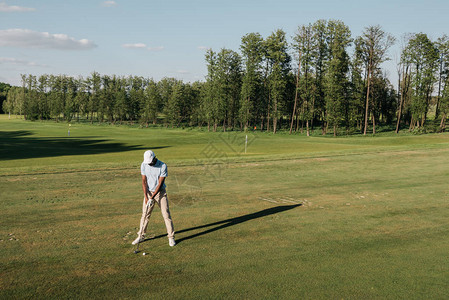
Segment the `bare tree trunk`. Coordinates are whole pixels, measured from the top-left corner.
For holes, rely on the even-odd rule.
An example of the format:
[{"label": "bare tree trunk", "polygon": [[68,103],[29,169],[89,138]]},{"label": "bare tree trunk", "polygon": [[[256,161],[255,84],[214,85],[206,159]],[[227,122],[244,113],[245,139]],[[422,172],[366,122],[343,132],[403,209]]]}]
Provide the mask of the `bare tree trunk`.
[{"label": "bare tree trunk", "polygon": [[399,78],[398,93],[400,93],[400,100],[397,119],[397,124],[396,128],[395,133],[398,133],[402,114],[402,110],[404,99],[404,92],[405,90],[404,83],[406,79],[406,74],[408,71],[408,66],[405,75],[403,70],[402,73],[403,78],[402,82],[402,86],[401,83],[400,75],[399,73]]},{"label": "bare tree trunk", "polygon": [[440,132],[444,132],[445,128],[446,114],[443,114],[440,124]]},{"label": "bare tree trunk", "polygon": [[367,89],[366,100],[365,117],[364,131],[364,135],[366,135],[368,124],[369,103],[370,85],[371,69],[369,64],[368,70],[367,81]]},{"label": "bare tree trunk", "polygon": [[405,104],[407,100],[407,97],[410,86],[411,77],[409,73],[409,67],[407,64],[406,70],[403,76],[404,76],[403,81],[403,90],[402,95],[403,103],[403,107],[405,107]]},{"label": "bare tree trunk", "polygon": [[[249,124],[249,109],[247,109],[246,112],[246,121],[244,127],[244,131],[247,131]],[[250,101],[250,97],[246,98],[248,99],[247,102],[248,104]],[[242,125],[241,126],[242,128]]]},{"label": "bare tree trunk", "polygon": [[399,107],[397,119],[397,123],[395,133],[398,133],[400,124],[400,120],[402,115],[403,96],[403,95],[401,92]]},{"label": "bare tree trunk", "polygon": [[309,127],[309,120],[307,120],[306,123],[307,136],[309,137],[310,136]]},{"label": "bare tree trunk", "polygon": [[328,125],[326,119],[326,112],[323,117],[323,121],[322,134],[323,136],[326,135],[327,131],[327,127]]},{"label": "bare tree trunk", "polygon": [[299,81],[300,73],[301,61],[302,53],[300,50],[299,54],[298,71],[297,70],[296,81],[295,98],[294,102],[294,106],[292,115],[291,120],[291,124],[289,134],[293,133],[292,132],[293,125],[294,121],[294,117],[296,113],[297,102],[298,98],[298,93]]},{"label": "bare tree trunk", "polygon": [[424,114],[424,116],[422,118],[421,126],[424,126],[424,124],[427,119],[427,114],[428,112],[431,99],[431,91],[432,87],[431,89],[430,85],[427,91],[426,100],[426,108]]},{"label": "bare tree trunk", "polygon": [[439,115],[440,103],[441,88],[442,82],[443,63],[443,62],[442,58],[440,61],[440,65],[439,80],[438,91],[436,107],[435,116],[435,120],[437,119]]},{"label": "bare tree trunk", "polygon": [[299,128],[299,114],[297,113],[295,117],[296,119],[295,132],[298,132]]},{"label": "bare tree trunk", "polygon": [[271,97],[269,94],[268,100],[267,115],[267,132],[271,131],[270,130],[270,107]]},{"label": "bare tree trunk", "polygon": [[373,135],[377,133],[376,132],[375,127],[376,127],[375,118],[374,111],[372,115],[373,130]]},{"label": "bare tree trunk", "polygon": [[297,90],[296,92],[294,104],[293,112],[292,114],[290,127],[289,134],[291,134],[293,129],[293,125],[295,120],[296,111],[297,101]]},{"label": "bare tree trunk", "polygon": [[277,102],[275,102],[274,110],[273,123],[273,132],[275,135],[277,128]]},{"label": "bare tree trunk", "polygon": [[296,110],[296,105],[298,102],[298,96],[299,78],[299,72],[301,65],[301,52],[299,55],[299,59],[298,72],[296,75],[296,82],[295,99],[295,103],[293,106],[292,120],[290,124],[290,130],[289,134],[292,134],[293,126],[293,121],[295,120]]},{"label": "bare tree trunk", "polygon": [[311,107],[312,111],[311,120],[310,119],[311,123],[311,127],[310,125],[312,131],[313,131],[314,125],[314,119],[315,113],[314,109],[315,101],[315,96],[313,96],[312,105],[312,109]]}]

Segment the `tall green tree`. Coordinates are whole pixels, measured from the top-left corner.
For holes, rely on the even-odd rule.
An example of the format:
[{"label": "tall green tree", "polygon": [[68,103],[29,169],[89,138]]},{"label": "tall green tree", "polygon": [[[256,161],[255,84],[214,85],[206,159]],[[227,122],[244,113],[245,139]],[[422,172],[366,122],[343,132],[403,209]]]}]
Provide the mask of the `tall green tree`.
[{"label": "tall green tree", "polygon": [[90,115],[90,121],[92,124],[93,120],[94,113],[98,112],[100,94],[101,92],[101,77],[99,73],[94,71],[95,72],[92,72],[90,77],[87,78],[88,86],[89,98],[87,110]]},{"label": "tall green tree", "polygon": [[244,69],[242,83],[240,109],[239,113],[241,122],[245,131],[246,131],[250,123],[255,121],[257,111],[256,107],[261,105],[263,95],[262,90],[262,66],[264,55],[264,42],[262,36],[258,33],[250,33],[242,37],[240,49],[241,49],[244,65]]},{"label": "tall green tree", "polygon": [[[360,55],[365,63],[366,69],[366,95],[365,112],[364,135],[366,135],[368,124],[368,119],[370,114],[370,94],[372,88],[373,76],[381,63],[390,59],[387,55],[387,51],[395,43],[395,38],[391,35],[382,30],[381,26],[378,25],[366,27],[361,37],[357,38],[356,42],[357,44],[357,51],[360,51]],[[374,114],[372,114],[373,126],[373,135],[375,132],[375,119]],[[372,102],[371,107],[375,105]]]},{"label": "tall green tree", "polygon": [[47,98],[48,80],[48,75],[43,75],[39,76],[38,81],[37,92],[39,111],[39,119],[41,120],[50,118],[50,111]]},{"label": "tall green tree", "polygon": [[401,57],[400,59],[398,68],[399,72],[399,82],[398,87],[399,99],[399,106],[397,114],[397,119],[396,128],[395,132],[398,133],[400,128],[401,120],[409,105],[409,100],[411,97],[411,63],[408,57],[406,49],[406,44],[407,46],[411,37],[410,35],[404,35],[402,39]]},{"label": "tall green tree", "polygon": [[12,86],[6,83],[0,82],[0,112],[4,112],[6,113],[7,111],[2,109],[3,107],[3,103],[7,100],[7,96],[8,92],[11,87]]},{"label": "tall green tree", "polygon": [[241,67],[241,58],[238,53],[232,50],[223,48],[217,53],[215,76],[217,98],[216,107],[215,109],[217,113],[218,122],[222,122],[223,130],[225,132],[227,127],[233,127],[236,120],[237,120],[239,108],[241,85],[241,78],[242,74]]},{"label": "tall green tree", "polygon": [[269,104],[270,110],[267,117],[269,123],[270,115],[273,123],[273,133],[277,132],[278,121],[281,116],[281,114],[286,107],[286,103],[287,97],[286,93],[288,80],[288,74],[290,70],[290,64],[291,58],[288,52],[288,45],[285,32],[279,29],[275,31],[266,39],[267,59],[269,63],[270,72],[268,77],[269,87],[269,96],[270,102]]},{"label": "tall green tree", "polygon": [[25,88],[21,87],[12,86],[8,91],[6,100],[3,104],[3,107],[4,111],[9,113],[21,115],[23,114],[24,100],[25,94],[24,89]]},{"label": "tall green tree", "polygon": [[330,125],[333,129],[334,136],[337,136],[337,129],[341,121],[344,117],[344,112],[347,107],[349,83],[348,77],[349,67],[349,57],[346,50],[351,43],[351,34],[349,29],[343,22],[332,20],[328,22],[328,26],[329,64],[325,77],[325,89],[326,93],[325,97],[326,103],[326,118],[327,126]]},{"label": "tall green tree", "polygon": [[103,118],[106,117],[108,121],[112,123],[114,119],[114,113],[115,101],[114,92],[117,79],[114,75],[113,77],[106,75],[101,75],[101,84],[102,88],[100,93],[99,102],[99,108],[98,110],[100,121],[103,121]]},{"label": "tall green tree", "polygon": [[198,104],[199,91],[197,85],[189,83],[183,83],[184,89],[183,94],[183,98],[181,102],[181,122],[186,125],[191,126],[197,121],[195,119],[196,107]]},{"label": "tall green tree", "polygon": [[[313,25],[310,24],[306,26],[304,25],[299,27],[294,37],[293,48],[297,54],[295,57],[297,64],[296,84],[295,97],[290,128],[290,133],[292,132],[295,116],[296,118],[296,130],[298,130],[298,117],[304,122],[305,120],[307,136],[309,136],[309,125],[313,117],[315,98],[315,89],[312,64],[317,51],[316,39],[314,37]],[[300,103],[297,102],[301,99]]]},{"label": "tall green tree", "polygon": [[411,84],[412,88],[411,107],[411,116],[410,129],[418,128],[423,126],[426,120],[434,85],[436,82],[436,72],[438,65],[438,50],[435,44],[428,38],[426,34],[420,33],[413,35],[404,51],[404,57],[411,66]]},{"label": "tall green tree", "polygon": [[350,64],[350,91],[349,96],[352,104],[350,108],[351,119],[352,123],[346,124],[350,127],[355,127],[358,131],[362,131],[364,119],[365,106],[366,92],[364,76],[364,68],[365,64],[361,55],[362,52],[357,50],[358,44],[356,39],[355,44],[356,51],[355,49],[352,60]]},{"label": "tall green tree", "polygon": [[438,75],[438,88],[437,99],[435,115],[436,120],[439,116],[440,99],[441,93],[444,89],[446,80],[449,74],[449,38],[446,34],[436,40],[436,45],[439,53],[438,64],[439,62]]},{"label": "tall green tree", "polygon": [[449,114],[449,76],[446,76],[445,79],[444,86],[442,91],[442,95],[440,101],[440,111],[441,115],[440,128],[440,132],[444,132],[446,127],[446,123],[447,117]]},{"label": "tall green tree", "polygon": [[209,132],[212,124],[213,126],[213,131],[216,131],[218,120],[218,107],[217,103],[219,98],[217,91],[218,84],[217,77],[217,61],[216,54],[211,48],[206,51],[205,57],[207,68],[207,72],[205,85],[202,94],[201,99],[201,108],[202,114],[205,119],[207,123],[208,130]]},{"label": "tall green tree", "polygon": [[133,122],[138,120],[142,106],[145,101],[144,91],[146,84],[145,79],[140,76],[133,76],[128,79],[129,91],[129,95],[127,105],[127,115],[130,121]]},{"label": "tall green tree", "polygon": [[182,102],[184,98],[184,86],[182,82],[178,81],[173,87],[173,89],[169,99],[164,108],[164,113],[166,117],[166,124],[172,126],[170,127],[179,126],[182,119],[182,115],[181,113],[182,107]]},{"label": "tall green tree", "polygon": [[373,106],[372,109],[372,113],[374,121],[373,124],[377,124],[381,122],[381,121],[386,124],[392,124],[396,114],[397,104],[397,97],[396,92],[387,77],[382,71],[378,69],[376,73],[373,74],[372,89],[371,93]]},{"label": "tall green tree", "polygon": [[30,120],[37,120],[39,117],[39,107],[37,93],[36,89],[37,85],[37,80],[36,76],[30,75],[21,75],[22,79],[22,84],[24,95],[24,111],[23,109],[25,119]]},{"label": "tall green tree", "polygon": [[316,51],[314,54],[312,64],[315,71],[314,96],[314,108],[311,125],[313,130],[313,122],[315,118],[321,118],[323,121],[323,135],[325,132],[325,122],[326,112],[325,89],[325,75],[328,69],[329,57],[328,30],[328,21],[322,19],[317,21],[313,25],[313,38],[316,45]]},{"label": "tall green tree", "polygon": [[77,92],[74,100],[76,104],[77,110],[77,121],[79,121],[80,117],[80,115],[84,115],[88,112],[87,108],[88,104],[88,100],[87,85],[86,81],[80,76],[76,79],[77,91]]},{"label": "tall green tree", "polygon": [[64,107],[64,117],[66,121],[71,121],[72,119],[75,115],[78,110],[76,99],[76,95],[78,91],[77,81],[74,78],[70,77],[65,77],[65,81],[64,82],[66,86],[65,89],[66,89]]},{"label": "tall green tree", "polygon": [[190,120],[189,124],[190,126],[194,126],[199,125],[197,126],[201,127],[203,122],[204,122],[204,119],[201,108],[202,94],[204,87],[205,83],[200,81],[196,81],[192,83],[190,92],[192,97],[191,106]]},{"label": "tall green tree", "polygon": [[216,131],[219,124],[221,123],[223,127],[223,132],[228,127],[233,127],[238,119],[239,104],[241,89],[241,78],[242,74],[241,67],[241,57],[234,51],[223,48],[216,54],[211,48],[207,51],[205,56],[207,64],[208,72],[206,79],[205,91],[203,94],[202,109],[205,113],[209,130],[211,122],[213,122],[213,130]]},{"label": "tall green tree", "polygon": [[142,110],[141,115],[141,120],[148,125],[148,122],[152,122],[152,124],[156,124],[161,102],[161,96],[157,84],[154,80],[150,80],[145,90],[145,103]]}]

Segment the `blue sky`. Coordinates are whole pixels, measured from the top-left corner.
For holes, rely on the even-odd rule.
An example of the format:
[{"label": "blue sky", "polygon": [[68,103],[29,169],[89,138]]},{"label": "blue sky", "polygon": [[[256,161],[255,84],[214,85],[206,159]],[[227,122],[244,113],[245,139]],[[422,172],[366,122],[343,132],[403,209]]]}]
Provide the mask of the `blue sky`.
[{"label": "blue sky", "polygon": [[[434,40],[445,33],[449,35],[449,0],[443,0],[390,0],[364,1],[346,0],[334,1],[244,0],[213,1],[197,0],[149,0],[79,1],[66,0],[0,0],[0,81],[20,86],[20,74],[62,74],[87,77],[92,71],[112,75],[138,75],[159,80],[164,77],[173,77],[187,81],[203,80],[206,73],[204,54],[206,48],[217,50],[224,47],[238,51],[241,37],[247,33],[258,32],[265,37],[278,28],[283,29],[290,39],[299,25],[312,23],[319,19],[339,19],[348,25],[354,37],[360,35],[366,26],[377,24],[400,40],[403,33],[425,32]],[[392,82],[396,82],[395,62],[399,56],[399,42],[390,51],[391,61],[385,64]]]}]

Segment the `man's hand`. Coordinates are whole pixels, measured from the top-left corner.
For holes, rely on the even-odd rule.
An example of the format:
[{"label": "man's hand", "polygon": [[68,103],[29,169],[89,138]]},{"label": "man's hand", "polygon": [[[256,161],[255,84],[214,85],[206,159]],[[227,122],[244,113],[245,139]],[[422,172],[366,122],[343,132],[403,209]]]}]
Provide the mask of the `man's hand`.
[{"label": "man's hand", "polygon": [[[151,205],[151,203],[153,200],[154,199],[150,197],[152,197],[151,192],[147,192],[149,193],[145,193],[145,204],[147,205]],[[151,202],[150,203],[150,204],[147,203]]]}]

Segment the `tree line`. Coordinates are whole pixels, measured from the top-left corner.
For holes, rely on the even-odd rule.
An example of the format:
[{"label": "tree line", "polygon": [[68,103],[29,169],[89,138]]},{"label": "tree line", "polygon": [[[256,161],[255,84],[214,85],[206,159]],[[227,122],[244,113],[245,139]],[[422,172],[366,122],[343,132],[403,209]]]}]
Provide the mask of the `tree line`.
[{"label": "tree line", "polygon": [[399,83],[396,91],[382,68],[382,63],[390,59],[389,50],[398,41],[379,26],[368,26],[359,37],[352,38],[350,28],[338,20],[319,20],[311,24],[299,26],[290,43],[284,30],[275,30],[265,39],[258,33],[249,33],[242,37],[239,52],[224,48],[217,51],[210,49],[206,51],[207,76],[204,81],[187,83],[171,78],[165,78],[159,81],[137,76],[124,77],[103,75],[93,72],[86,78],[61,75],[22,75],[22,87],[9,87],[2,109],[6,112],[24,115],[27,120],[51,119],[68,121],[86,119],[92,122],[108,122],[112,123],[139,122],[144,125],[161,123],[170,127],[189,126],[207,126],[208,130],[239,130],[258,129],[276,133],[279,129],[310,134],[310,130],[318,129],[324,134],[331,132],[335,135],[340,132],[376,133],[376,126],[383,125],[395,127],[397,132],[406,126],[410,130],[424,130],[431,109],[440,131],[444,131],[449,108],[449,38],[445,35],[433,41],[424,33],[409,34],[402,37],[400,59],[397,65]]}]

